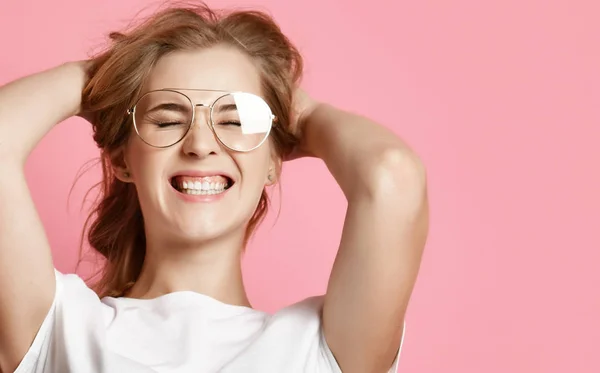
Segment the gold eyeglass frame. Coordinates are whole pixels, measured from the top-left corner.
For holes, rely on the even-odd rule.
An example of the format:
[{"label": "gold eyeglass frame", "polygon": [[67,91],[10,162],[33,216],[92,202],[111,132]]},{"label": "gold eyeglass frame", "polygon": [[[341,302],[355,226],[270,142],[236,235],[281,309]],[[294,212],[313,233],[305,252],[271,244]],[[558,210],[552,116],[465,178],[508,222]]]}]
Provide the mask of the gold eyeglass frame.
[{"label": "gold eyeglass frame", "polygon": [[[190,131],[195,120],[195,112],[197,107],[209,107],[209,120],[207,123],[216,140],[223,146],[232,151],[245,153],[252,151],[260,147],[268,138],[272,129],[276,125],[278,118],[273,114],[271,109],[267,102],[261,97],[251,93],[245,92],[232,92],[220,90],[198,89],[174,88],[163,88],[146,92],[138,98],[132,108],[127,110],[127,114],[133,116],[133,123],[136,133],[141,140],[148,145],[155,148],[167,148],[175,145],[183,140]],[[232,148],[224,143],[219,137],[214,129],[213,112],[214,105],[219,99],[236,93],[251,94],[260,98],[265,104],[269,111],[271,122],[269,129],[264,138],[259,144],[248,150],[240,150]],[[183,136],[179,140],[172,144],[164,146],[158,146],[148,143],[141,135],[137,127],[135,112],[138,103],[147,95],[154,92],[162,92],[160,91],[173,92],[181,95],[187,99],[192,109],[192,117]],[[208,105],[201,103],[194,103],[190,97],[181,91],[210,92],[219,92],[223,94],[216,98],[213,102]]]}]

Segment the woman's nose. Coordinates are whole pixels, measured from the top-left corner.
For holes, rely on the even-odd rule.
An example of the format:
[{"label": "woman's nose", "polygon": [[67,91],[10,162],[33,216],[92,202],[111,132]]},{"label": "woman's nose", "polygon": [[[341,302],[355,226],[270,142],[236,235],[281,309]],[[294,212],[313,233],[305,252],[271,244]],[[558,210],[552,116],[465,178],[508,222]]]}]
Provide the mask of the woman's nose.
[{"label": "woman's nose", "polygon": [[210,128],[210,108],[204,105],[200,104],[196,106],[194,118],[189,130],[184,139],[183,150],[186,154],[194,157],[203,158],[211,154],[217,154],[221,149],[220,143],[218,141],[215,137],[213,132]]}]

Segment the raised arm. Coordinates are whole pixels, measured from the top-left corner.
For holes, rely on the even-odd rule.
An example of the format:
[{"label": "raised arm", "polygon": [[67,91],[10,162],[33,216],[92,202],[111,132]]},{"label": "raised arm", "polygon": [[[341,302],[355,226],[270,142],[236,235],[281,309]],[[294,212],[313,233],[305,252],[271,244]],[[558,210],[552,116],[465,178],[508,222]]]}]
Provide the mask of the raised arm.
[{"label": "raised arm", "polygon": [[0,319],[0,372],[11,372],[15,370],[29,348],[40,326],[52,303],[55,291],[54,270],[48,241],[27,187],[24,172],[24,164],[30,152],[46,133],[57,123],[78,113],[80,105],[81,91],[85,82],[84,64],[78,62],[65,64],[49,70],[14,81],[0,88]]},{"label": "raised arm", "polygon": [[303,132],[302,152],[323,159],[349,202],[341,241],[328,286],[322,317],[325,337],[330,348],[344,373],[358,372],[363,373],[388,372],[400,345],[405,314],[416,279],[428,231],[428,208],[425,170],[419,158],[392,132],[366,118],[343,111],[326,104],[313,103],[304,113],[300,125]]}]

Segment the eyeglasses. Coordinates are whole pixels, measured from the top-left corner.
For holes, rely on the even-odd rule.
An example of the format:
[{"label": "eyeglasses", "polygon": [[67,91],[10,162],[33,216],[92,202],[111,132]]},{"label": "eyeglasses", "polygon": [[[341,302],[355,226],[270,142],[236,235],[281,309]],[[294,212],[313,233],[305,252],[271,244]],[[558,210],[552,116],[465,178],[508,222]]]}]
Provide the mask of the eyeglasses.
[{"label": "eyeglasses", "polygon": [[[196,107],[208,107],[210,111],[208,125],[218,141],[226,147],[234,151],[243,152],[249,152],[261,146],[267,138],[276,119],[267,103],[260,97],[250,93],[240,92],[226,93],[222,91],[193,89],[180,89],[170,88],[150,91],[141,96],[134,106],[126,112],[133,117],[133,123],[138,136],[148,145],[158,148],[165,148],[175,145],[185,137],[194,122]],[[193,102],[191,98],[180,91],[211,92],[222,93],[209,105]]]}]

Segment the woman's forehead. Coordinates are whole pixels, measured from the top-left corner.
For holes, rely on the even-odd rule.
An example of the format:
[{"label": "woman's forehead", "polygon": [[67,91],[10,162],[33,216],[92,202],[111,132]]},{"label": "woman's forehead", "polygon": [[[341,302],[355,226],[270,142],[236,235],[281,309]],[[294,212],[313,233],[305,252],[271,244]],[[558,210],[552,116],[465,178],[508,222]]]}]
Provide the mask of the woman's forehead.
[{"label": "woman's forehead", "polygon": [[222,90],[213,90],[193,89],[177,87],[163,87],[156,90],[151,90],[152,94],[150,97],[156,100],[165,99],[171,99],[175,97],[185,100],[185,97],[180,95],[182,94],[190,98],[193,102],[210,104],[213,101],[226,95],[233,92]]},{"label": "woman's forehead", "polygon": [[144,91],[171,88],[186,90],[185,93],[198,98],[206,99],[215,98],[227,92],[246,92],[261,95],[261,79],[257,69],[249,57],[234,48],[228,47],[213,47],[213,48],[195,51],[182,51],[174,52],[161,58],[153,68],[146,82]]}]

